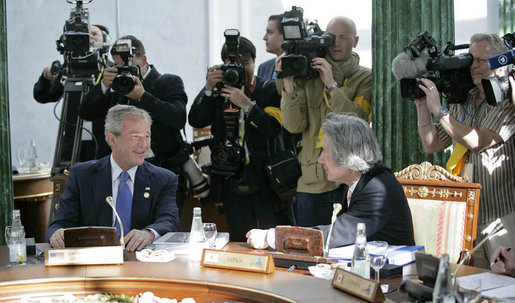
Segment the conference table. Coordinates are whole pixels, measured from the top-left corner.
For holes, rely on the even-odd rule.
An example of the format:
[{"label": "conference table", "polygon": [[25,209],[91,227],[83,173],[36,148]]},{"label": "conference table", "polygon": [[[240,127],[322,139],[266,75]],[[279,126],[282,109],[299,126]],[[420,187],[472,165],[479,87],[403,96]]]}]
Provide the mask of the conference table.
[{"label": "conference table", "polygon": [[[304,270],[296,270],[289,272],[277,267],[273,274],[258,273],[235,270],[204,267],[198,263],[190,262],[188,256],[178,256],[173,261],[165,263],[143,262],[137,261],[134,253],[129,253],[128,260],[121,265],[83,265],[46,267],[43,260],[30,255],[25,266],[8,266],[8,248],[0,245],[0,302],[20,301],[20,297],[29,297],[34,298],[67,294],[86,295],[97,293],[123,293],[127,295],[135,295],[145,291],[152,291],[156,296],[180,299],[192,296],[196,302],[364,302],[363,300],[332,287],[331,281],[314,277]],[[415,277],[415,266],[411,264],[403,268],[403,277],[396,277],[389,279],[382,279],[382,283],[387,283],[393,292],[385,295],[387,302],[408,302],[411,298],[397,290],[403,278]],[[229,243],[222,250],[237,252],[247,252],[254,251],[245,243]],[[466,266],[459,274],[466,275],[485,271],[477,268]]]}]

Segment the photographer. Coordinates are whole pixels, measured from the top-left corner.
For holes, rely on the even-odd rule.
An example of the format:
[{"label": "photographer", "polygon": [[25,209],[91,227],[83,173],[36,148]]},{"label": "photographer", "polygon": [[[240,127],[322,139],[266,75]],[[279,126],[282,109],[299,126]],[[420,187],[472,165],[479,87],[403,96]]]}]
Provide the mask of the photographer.
[{"label": "photographer", "polygon": [[[33,92],[34,99],[40,103],[56,102],[63,97],[64,86],[58,78],[56,81],[56,74],[53,74],[49,65],[44,69],[38,80],[34,85]],[[70,92],[67,109],[66,118],[65,135],[63,139],[62,160],[67,161],[71,160],[72,149],[74,140],[75,128],[79,114],[78,110],[80,103],[80,92]],[[95,145],[90,134],[85,132],[82,137],[80,157],[80,162],[95,159]],[[90,25],[90,43],[93,45],[99,43],[107,43],[109,32],[107,28],[101,25]],[[94,120],[92,125],[84,124],[83,127],[94,132],[99,128],[103,130],[104,119]],[[108,61],[106,56],[102,56],[103,66],[111,66],[112,62]],[[99,136],[95,136],[98,145],[105,140],[103,133]],[[99,70],[95,75],[96,80],[103,71]]]},{"label": "photographer", "polygon": [[[171,170],[179,176],[179,188],[177,192],[177,202],[180,211],[183,203],[183,196],[184,177],[180,170],[182,163],[173,163],[172,159],[181,150],[182,142],[180,131],[184,126],[186,121],[186,110],[187,96],[184,90],[183,81],[179,76],[170,74],[160,74],[154,65],[148,64],[144,46],[140,40],[130,34],[117,40],[110,51],[116,67],[105,68],[101,82],[96,85],[89,91],[80,107],[80,116],[87,120],[91,120],[100,118],[105,119],[108,109],[117,104],[124,104],[133,105],[149,112],[154,122],[151,128],[151,150],[146,160],[155,165]],[[118,77],[118,69],[129,64],[136,73],[138,69],[141,76],[131,75],[121,79],[120,83],[127,85],[132,81],[134,87],[127,93],[113,90],[113,80]],[[116,47],[122,41],[128,42],[130,39],[130,44],[133,49],[133,58],[128,54],[121,54],[129,59],[123,64],[122,55],[116,52]],[[98,157],[105,156],[111,152],[104,140],[100,148]],[[120,84],[120,89],[125,87]],[[103,133],[103,129],[98,134]]]},{"label": "photographer", "polygon": [[[321,164],[317,160],[322,150],[322,142],[323,134],[321,126],[328,113],[355,112],[359,117],[368,121],[371,109],[370,103],[371,91],[371,70],[359,65],[359,56],[351,50],[357,45],[359,38],[356,34],[356,28],[354,23],[351,19],[344,17],[334,17],[327,26],[327,31],[335,36],[335,43],[329,47],[328,52],[325,58],[317,57],[312,60],[312,68],[318,72],[319,77],[313,78],[295,78],[291,76],[285,77],[282,82],[283,86],[281,105],[282,118],[284,127],[291,133],[302,133],[302,149],[299,155],[302,169],[302,176],[298,179],[297,196],[297,224],[301,226],[312,226],[330,223],[331,216],[333,209],[333,202],[341,199],[343,191],[340,183],[328,181]],[[282,59],[286,54],[282,54],[276,61],[276,71],[283,71]]]},{"label": "photographer", "polygon": [[[515,194],[515,180],[513,179],[515,164],[514,134],[515,130],[515,110],[509,99],[496,106],[489,105],[486,101],[481,79],[494,76],[503,76],[506,72],[506,67],[490,70],[486,59],[507,50],[501,38],[494,34],[486,34],[478,33],[471,36],[469,52],[474,59],[469,71],[476,87],[469,91],[468,98],[461,103],[453,104],[449,110],[442,106],[438,90],[433,82],[427,79],[422,79],[423,85],[419,85],[426,96],[415,100],[417,110],[418,130],[426,153],[434,153],[453,144],[453,152],[446,166],[455,174],[466,172],[469,177],[469,181],[480,183],[482,187],[479,206],[478,230],[482,230],[497,218],[505,215],[515,210],[515,205],[512,201]],[[474,266],[488,268],[488,257],[482,247],[476,253]],[[438,123],[432,124],[431,113],[437,118]],[[481,241],[482,235],[478,235],[477,242]]]},{"label": "photographer", "polygon": [[[206,85],[197,96],[188,115],[190,126],[200,128],[211,125],[211,131],[214,137],[213,142],[210,146],[212,159],[219,160],[217,154],[241,155],[241,161],[232,157],[220,167],[212,165],[210,173],[210,200],[216,204],[222,203],[229,230],[231,241],[244,241],[246,232],[253,228],[267,228],[282,224],[293,224],[293,214],[289,203],[281,201],[268,185],[265,173],[265,166],[275,137],[280,136],[281,128],[279,105],[280,99],[274,81],[267,80],[254,76],[256,48],[247,38],[239,37],[238,45],[232,45],[232,39],[229,50],[227,40],[222,49],[221,56],[226,65],[230,62],[233,69],[244,68],[242,86],[234,87],[226,84],[222,86],[224,71],[220,64],[208,68]],[[224,119],[232,113],[235,115],[235,120]],[[221,87],[221,92],[216,92],[216,87]],[[233,46],[238,52],[233,52]]]}]

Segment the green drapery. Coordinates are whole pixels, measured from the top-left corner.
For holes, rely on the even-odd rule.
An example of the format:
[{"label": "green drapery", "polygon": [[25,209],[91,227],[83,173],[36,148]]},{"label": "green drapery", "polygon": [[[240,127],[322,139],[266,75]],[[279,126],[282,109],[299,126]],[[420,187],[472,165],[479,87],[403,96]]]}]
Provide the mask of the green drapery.
[{"label": "green drapery", "polygon": [[9,101],[8,98],[8,71],[7,48],[7,36],[6,13],[6,0],[1,0],[0,3],[0,54],[0,231],[0,244],[5,244],[4,233],[5,226],[9,224],[11,218],[10,217],[13,207],[12,182],[11,166],[10,137]]},{"label": "green drapery", "polygon": [[391,71],[391,63],[397,54],[403,52],[405,47],[424,31],[428,31],[440,46],[449,41],[454,41],[454,9],[452,0],[372,0],[372,7],[373,91],[372,96],[372,123],[383,154],[384,163],[395,171],[399,171],[409,165],[425,161],[444,166],[450,151],[442,151],[432,154],[425,153],[418,135],[416,109],[412,101],[402,99],[400,93],[400,82],[393,75]]},{"label": "green drapery", "polygon": [[515,31],[515,0],[499,0],[499,35],[502,36],[507,33],[511,33]]}]

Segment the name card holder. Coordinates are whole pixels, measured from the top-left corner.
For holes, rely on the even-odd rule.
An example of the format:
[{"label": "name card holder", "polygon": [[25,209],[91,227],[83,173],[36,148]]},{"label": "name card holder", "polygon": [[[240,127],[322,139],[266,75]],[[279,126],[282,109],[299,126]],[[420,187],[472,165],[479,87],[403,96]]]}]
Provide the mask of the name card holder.
[{"label": "name card holder", "polygon": [[232,252],[209,249],[204,249],[201,261],[202,266],[246,271],[262,273],[272,273],[275,269],[273,257],[270,255],[251,253]]},{"label": "name card holder", "polygon": [[49,248],[45,249],[45,266],[77,265],[108,264],[124,264],[124,250],[122,246],[97,246],[95,247],[65,248],[61,249]]},{"label": "name card holder", "polygon": [[382,302],[386,300],[380,286],[380,283],[377,283],[372,280],[364,278],[360,276],[349,271],[347,271],[341,268],[337,268],[332,282],[332,286],[343,291],[359,297],[369,302]]}]

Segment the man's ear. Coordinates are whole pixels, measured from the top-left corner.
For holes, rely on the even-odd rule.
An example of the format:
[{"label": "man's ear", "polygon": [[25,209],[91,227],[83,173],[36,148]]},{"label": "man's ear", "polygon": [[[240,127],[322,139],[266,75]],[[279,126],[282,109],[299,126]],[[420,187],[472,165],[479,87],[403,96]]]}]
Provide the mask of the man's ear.
[{"label": "man's ear", "polygon": [[114,147],[116,137],[112,132],[108,132],[107,135],[107,140],[108,144],[111,148],[112,149],[113,145]]},{"label": "man's ear", "polygon": [[356,47],[359,41],[359,36],[356,36],[354,39],[353,48],[357,48]]}]

